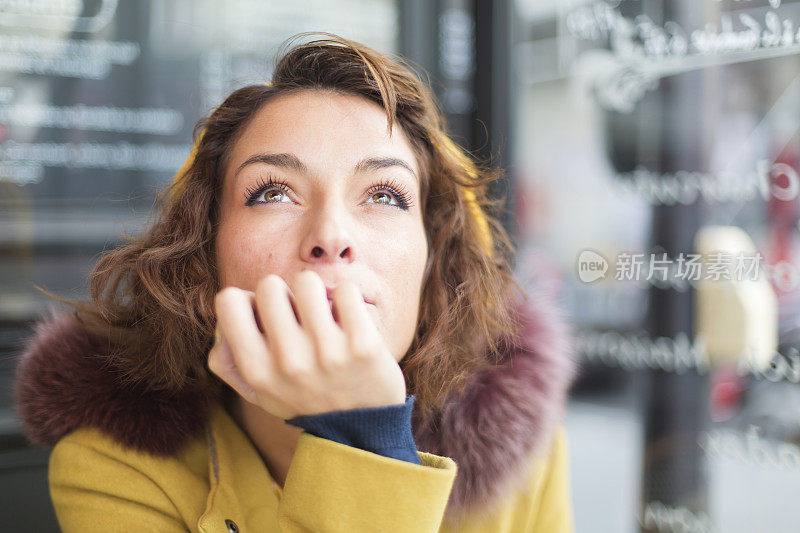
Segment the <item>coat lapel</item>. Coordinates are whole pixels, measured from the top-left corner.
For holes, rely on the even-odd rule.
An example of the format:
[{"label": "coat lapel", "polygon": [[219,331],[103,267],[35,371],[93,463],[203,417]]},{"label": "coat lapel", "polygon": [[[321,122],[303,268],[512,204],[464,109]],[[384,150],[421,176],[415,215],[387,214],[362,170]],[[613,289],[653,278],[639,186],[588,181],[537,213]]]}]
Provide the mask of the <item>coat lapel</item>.
[{"label": "coat lapel", "polygon": [[[210,416],[205,437],[209,448],[209,493],[205,511],[198,521],[199,531],[210,531],[221,530],[226,520],[231,520],[240,526],[245,523],[258,524],[268,524],[271,517],[277,516],[279,500],[271,485],[263,481],[271,479],[269,472],[255,449],[250,443],[247,436],[225,412],[221,404],[212,403],[210,407]],[[238,492],[234,493],[233,486]]]}]

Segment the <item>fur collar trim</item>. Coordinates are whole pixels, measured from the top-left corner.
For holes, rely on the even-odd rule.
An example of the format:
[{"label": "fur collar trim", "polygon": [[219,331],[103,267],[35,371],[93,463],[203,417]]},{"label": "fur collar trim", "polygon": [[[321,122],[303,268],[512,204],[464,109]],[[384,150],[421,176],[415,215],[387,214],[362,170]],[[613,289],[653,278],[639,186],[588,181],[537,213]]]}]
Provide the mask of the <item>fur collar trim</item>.
[{"label": "fur collar trim", "polygon": [[[447,520],[469,510],[481,509],[483,515],[492,512],[525,476],[532,455],[542,452],[551,440],[555,427],[561,419],[568,391],[577,373],[572,336],[562,314],[546,294],[528,289],[529,300],[515,300],[512,304],[521,321],[522,345],[507,347],[498,365],[473,377],[464,392],[448,400],[444,408],[424,427],[414,416],[413,431],[419,450],[453,458],[459,468],[447,510]],[[189,439],[201,436],[209,415],[209,401],[196,390],[188,389],[178,392],[148,392],[122,387],[114,373],[104,366],[103,347],[85,333],[69,313],[50,307],[35,325],[34,334],[27,340],[17,367],[13,391],[15,407],[29,441],[38,446],[52,446],[69,431],[84,425],[99,427],[125,446],[158,455],[175,455]]]}]

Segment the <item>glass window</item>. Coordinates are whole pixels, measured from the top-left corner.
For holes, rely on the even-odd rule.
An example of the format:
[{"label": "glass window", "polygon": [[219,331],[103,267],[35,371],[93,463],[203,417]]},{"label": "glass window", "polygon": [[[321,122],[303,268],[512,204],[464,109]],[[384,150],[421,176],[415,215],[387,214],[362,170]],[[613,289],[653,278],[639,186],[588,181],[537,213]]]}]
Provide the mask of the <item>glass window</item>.
[{"label": "glass window", "polygon": [[517,90],[515,180],[521,273],[544,275],[559,285],[577,329],[583,373],[573,392],[568,415],[577,531],[792,531],[800,519],[791,497],[800,490],[800,412],[797,408],[800,337],[800,200],[800,3],[762,0],[592,1],[516,0],[520,34],[514,50]]}]

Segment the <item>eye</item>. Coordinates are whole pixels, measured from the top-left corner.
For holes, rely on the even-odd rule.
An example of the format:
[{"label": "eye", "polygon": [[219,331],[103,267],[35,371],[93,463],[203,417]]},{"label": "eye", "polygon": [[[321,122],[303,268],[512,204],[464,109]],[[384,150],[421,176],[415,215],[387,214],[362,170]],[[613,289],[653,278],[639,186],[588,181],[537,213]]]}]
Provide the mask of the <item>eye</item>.
[{"label": "eye", "polygon": [[405,188],[393,181],[390,182],[382,181],[369,189],[368,193],[370,198],[381,197],[389,198],[391,202],[391,197],[387,196],[387,192],[395,198],[396,202],[392,204],[384,201],[374,202],[373,203],[383,204],[399,208],[404,210],[408,210],[412,204],[408,193]]},{"label": "eye", "polygon": [[284,180],[274,179],[271,175],[266,183],[262,177],[254,188],[247,188],[244,195],[246,200],[246,206],[250,206],[259,204],[282,203],[268,200],[264,201],[258,201],[263,194],[267,198],[271,198],[275,196],[266,196],[270,193],[277,192],[284,195],[288,192],[288,185]]},{"label": "eye", "polygon": [[[247,207],[260,204],[271,204],[284,202],[271,200],[273,193],[286,196],[289,190],[287,181],[270,176],[266,183],[262,177],[253,189],[248,186],[244,195]],[[403,186],[394,181],[383,181],[370,188],[367,192],[370,198],[388,198],[384,201],[375,201],[369,203],[381,204],[398,208],[407,211],[412,205],[409,194]],[[259,199],[264,196],[264,200]]]}]

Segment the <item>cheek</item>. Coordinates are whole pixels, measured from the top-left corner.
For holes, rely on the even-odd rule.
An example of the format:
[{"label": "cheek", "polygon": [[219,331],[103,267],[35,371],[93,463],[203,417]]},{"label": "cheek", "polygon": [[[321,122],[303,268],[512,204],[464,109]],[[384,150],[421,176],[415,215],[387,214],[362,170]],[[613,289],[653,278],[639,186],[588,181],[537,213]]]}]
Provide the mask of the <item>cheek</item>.
[{"label": "cheek", "polygon": [[380,275],[386,283],[387,290],[385,303],[389,311],[392,330],[398,335],[405,337],[413,336],[417,323],[422,280],[427,257],[427,251],[424,230],[416,229],[401,236],[388,240],[382,250]]},{"label": "cheek", "polygon": [[285,235],[252,225],[240,224],[233,222],[221,226],[219,231],[217,248],[220,278],[223,286],[233,285],[253,292],[258,281],[265,273],[282,271],[281,262],[290,255],[287,248],[289,240]]},{"label": "cheek", "polygon": [[418,293],[427,257],[427,247],[423,228],[414,227],[403,235],[398,235],[390,241],[391,251],[387,256],[391,258],[388,278],[392,279],[397,291],[410,296]]}]

